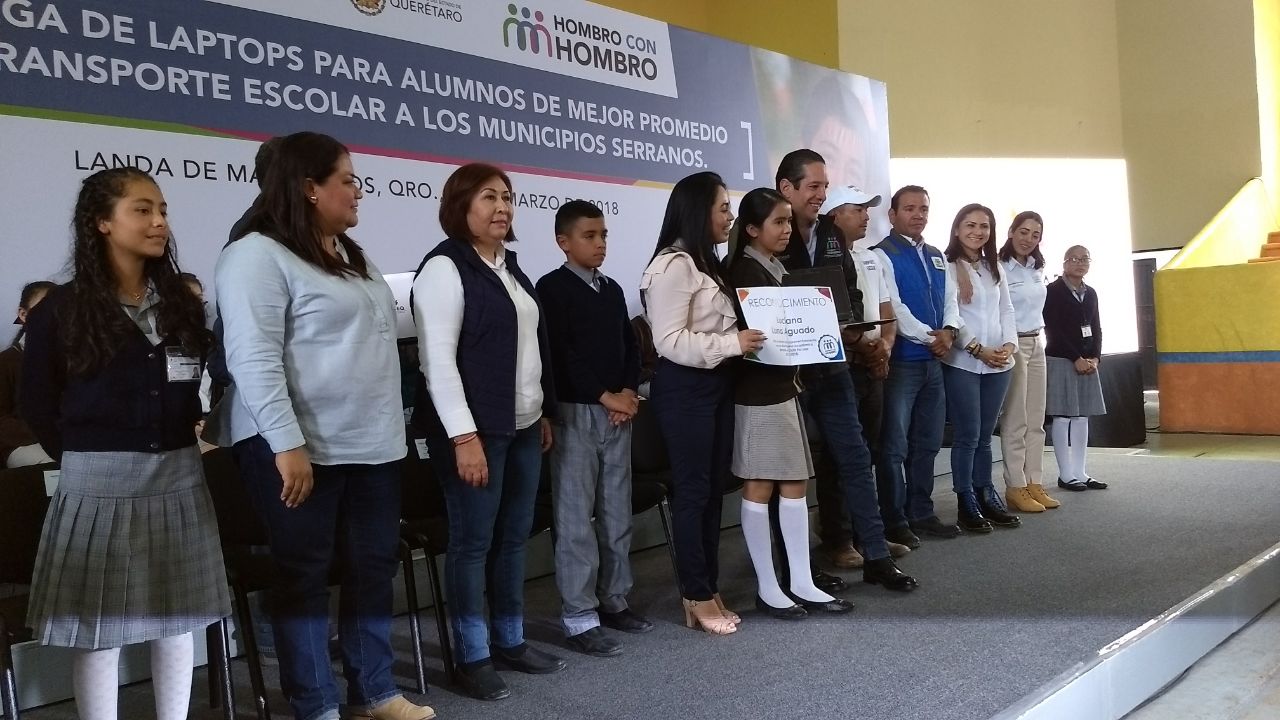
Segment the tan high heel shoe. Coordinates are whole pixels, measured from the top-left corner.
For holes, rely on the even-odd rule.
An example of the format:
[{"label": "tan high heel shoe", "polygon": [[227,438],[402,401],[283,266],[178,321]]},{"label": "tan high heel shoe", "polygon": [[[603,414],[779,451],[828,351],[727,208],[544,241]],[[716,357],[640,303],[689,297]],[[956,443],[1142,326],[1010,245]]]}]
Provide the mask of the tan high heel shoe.
[{"label": "tan high heel shoe", "polygon": [[741,623],[741,617],[737,614],[726,607],[719,593],[715,593],[713,596],[713,600],[721,615],[729,620],[736,625]]},{"label": "tan high heel shoe", "polygon": [[685,615],[686,627],[700,629],[710,634],[717,635],[726,635],[736,632],[737,626],[721,614],[719,609],[713,600],[703,601],[696,601],[682,598]]}]

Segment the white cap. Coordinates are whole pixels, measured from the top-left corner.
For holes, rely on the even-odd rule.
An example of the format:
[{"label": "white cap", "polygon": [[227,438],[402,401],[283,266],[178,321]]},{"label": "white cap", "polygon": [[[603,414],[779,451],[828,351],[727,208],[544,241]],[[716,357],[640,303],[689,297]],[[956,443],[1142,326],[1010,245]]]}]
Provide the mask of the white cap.
[{"label": "white cap", "polygon": [[818,212],[823,215],[829,214],[841,206],[847,204],[856,204],[868,207],[877,207],[881,202],[881,196],[869,194],[854,186],[849,185],[837,187],[830,190],[825,201]]}]

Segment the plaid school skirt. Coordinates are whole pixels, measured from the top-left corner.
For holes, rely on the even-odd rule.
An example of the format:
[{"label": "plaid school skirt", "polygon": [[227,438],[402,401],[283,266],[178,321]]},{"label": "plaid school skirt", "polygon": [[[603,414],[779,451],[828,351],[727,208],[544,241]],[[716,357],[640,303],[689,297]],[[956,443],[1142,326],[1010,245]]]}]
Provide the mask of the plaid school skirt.
[{"label": "plaid school skirt", "polygon": [[65,452],[59,482],[46,516],[32,582],[28,620],[36,639],[46,645],[91,649],[111,648],[197,631],[230,614],[230,601],[214,511],[205,483],[198,446],[160,453],[116,452]]}]

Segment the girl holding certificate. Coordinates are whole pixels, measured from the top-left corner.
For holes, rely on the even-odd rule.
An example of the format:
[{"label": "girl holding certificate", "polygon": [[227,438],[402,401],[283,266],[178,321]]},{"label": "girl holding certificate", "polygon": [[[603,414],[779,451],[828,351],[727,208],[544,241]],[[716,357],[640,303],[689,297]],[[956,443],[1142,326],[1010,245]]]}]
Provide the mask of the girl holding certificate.
[{"label": "girl holding certificate", "polygon": [[[847,613],[853,606],[816,588],[810,572],[790,572],[790,595],[781,588],[775,572],[767,506],[776,488],[780,494],[778,514],[789,567],[809,568],[808,511],[805,495],[808,480],[815,474],[798,398],[800,394],[798,367],[741,363],[734,389],[735,446],[731,472],[743,481],[741,517],[743,532],[758,579],[757,609],[777,619],[804,619],[810,609]],[[739,205],[740,215],[733,228],[734,247],[728,260],[728,280],[734,288],[779,287],[786,270],[775,256],[785,250],[792,232],[790,203],[773,189],[761,188],[748,192]],[[739,327],[747,327],[739,305]]]}]

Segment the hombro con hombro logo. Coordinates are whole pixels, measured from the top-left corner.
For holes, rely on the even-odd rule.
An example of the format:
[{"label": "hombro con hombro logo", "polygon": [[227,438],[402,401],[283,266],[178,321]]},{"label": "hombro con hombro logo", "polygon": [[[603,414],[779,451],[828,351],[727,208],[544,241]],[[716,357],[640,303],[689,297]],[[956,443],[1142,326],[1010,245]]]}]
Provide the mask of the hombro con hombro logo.
[{"label": "hombro con hombro logo", "polygon": [[655,57],[658,51],[657,42],[649,38],[624,33],[612,28],[553,15],[548,29],[545,13],[513,4],[508,5],[509,16],[502,24],[504,46],[539,55],[545,55],[560,61],[650,80],[657,79],[658,67]]}]

